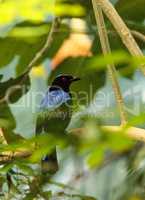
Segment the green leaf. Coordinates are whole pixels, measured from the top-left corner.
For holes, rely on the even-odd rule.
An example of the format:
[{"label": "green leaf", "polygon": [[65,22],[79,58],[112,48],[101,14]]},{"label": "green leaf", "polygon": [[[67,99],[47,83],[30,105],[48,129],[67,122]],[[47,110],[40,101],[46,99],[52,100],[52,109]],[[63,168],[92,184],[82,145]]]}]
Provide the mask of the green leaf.
[{"label": "green leaf", "polygon": [[107,143],[108,143],[108,148],[109,146],[111,150],[117,152],[119,152],[130,149],[135,143],[136,142],[126,136],[123,132],[116,134],[110,133],[109,132],[107,136],[109,135]]},{"label": "green leaf", "polygon": [[8,173],[11,168],[12,168],[14,164],[12,163],[8,163],[10,164],[6,164],[1,168],[0,169],[0,173],[4,173],[4,174]]},{"label": "green leaf", "polygon": [[5,138],[8,143],[10,143],[19,139],[20,137],[19,135],[15,135],[13,131],[16,127],[16,123],[12,113],[8,105],[8,103],[13,103],[17,101],[20,97],[26,93],[29,89],[28,87],[30,83],[29,80],[29,78],[27,74],[24,74],[20,76],[14,79],[14,78],[9,79],[9,80],[4,82],[0,82],[0,126],[3,130],[3,133]]},{"label": "green leaf", "polygon": [[129,126],[127,127],[132,126],[137,126],[141,124],[144,124],[145,118],[145,114],[143,113],[139,114],[141,115],[131,117],[131,119],[129,121],[127,125]]},{"label": "green leaf", "polygon": [[107,65],[116,64],[114,65],[121,64],[127,62],[129,62],[131,58],[131,56],[126,53],[127,52],[121,51],[116,52],[118,51],[114,52],[111,52],[113,53],[104,56],[102,55],[94,56],[90,58],[88,58],[85,64],[85,66],[86,70],[90,68],[91,69],[95,69],[99,71],[100,70],[104,68],[106,69]]},{"label": "green leaf", "polygon": [[3,102],[5,103],[1,103],[0,106],[0,127],[5,129],[9,129],[11,130],[15,128],[16,124],[15,125],[15,120],[7,104],[8,103]]},{"label": "green leaf", "polygon": [[34,173],[33,169],[29,166],[25,164],[25,160],[21,160],[23,161],[18,161],[14,163],[24,172],[30,175],[31,176],[35,175],[34,174]]},{"label": "green leaf", "polygon": [[[46,41],[46,39],[50,29],[51,23],[40,23],[36,24],[28,22],[24,22],[24,23],[19,24],[12,29],[5,38],[0,38],[0,52],[1,57],[0,62],[0,67],[5,69],[8,65],[12,65],[14,59],[16,59],[17,63],[16,61],[15,67],[16,75],[21,75],[27,67],[30,62],[34,57],[39,50],[43,47]],[[59,30],[59,34],[54,34],[53,38],[53,44],[51,45],[51,49],[52,50],[48,49],[43,56],[37,61],[36,65],[38,65],[46,58],[54,56],[54,55],[59,48],[63,41],[68,35],[69,31],[67,26],[65,25],[60,25]]]},{"label": "green leaf", "polygon": [[102,162],[104,158],[104,154],[105,146],[103,145],[99,145],[95,148],[97,149],[92,150],[90,154],[88,156],[87,161],[88,165],[92,168],[97,166],[98,165]]},{"label": "green leaf", "polygon": [[[41,49],[44,44],[44,43],[46,40],[46,35],[42,37],[29,38],[28,37],[26,41],[22,39],[24,38],[7,37],[2,39],[1,37],[0,42],[0,48],[2,60],[1,58],[0,63],[0,67],[3,67],[7,65],[11,62],[12,62],[13,58],[17,56],[19,58],[16,66],[17,72],[19,75],[23,73],[24,69],[28,66],[29,62],[33,59],[34,55]],[[31,52],[30,50],[31,48]]]}]

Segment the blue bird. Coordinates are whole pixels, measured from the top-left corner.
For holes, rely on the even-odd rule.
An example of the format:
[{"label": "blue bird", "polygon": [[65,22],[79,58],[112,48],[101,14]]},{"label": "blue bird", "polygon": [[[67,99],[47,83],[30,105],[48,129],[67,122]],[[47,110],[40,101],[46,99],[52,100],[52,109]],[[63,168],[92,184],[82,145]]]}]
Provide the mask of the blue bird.
[{"label": "blue bird", "polygon": [[[80,80],[80,78],[74,77],[70,75],[58,75],[54,80],[45,95],[41,102],[40,107],[40,111],[37,118],[36,127],[36,134],[46,133],[59,134],[63,134],[69,123],[71,118],[71,116],[72,110],[71,112],[72,99],[70,91],[70,85],[74,82]],[[41,167],[42,173],[49,172],[53,175],[58,169],[58,164],[57,159],[56,148],[55,148],[50,155],[48,155],[44,156],[41,162]]]}]

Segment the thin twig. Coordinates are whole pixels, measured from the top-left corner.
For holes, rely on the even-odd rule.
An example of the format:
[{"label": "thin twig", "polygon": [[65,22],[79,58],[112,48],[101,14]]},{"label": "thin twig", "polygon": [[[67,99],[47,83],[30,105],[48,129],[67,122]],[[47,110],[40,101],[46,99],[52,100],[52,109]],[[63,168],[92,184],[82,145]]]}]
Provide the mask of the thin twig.
[{"label": "thin twig", "polygon": [[[98,31],[100,38],[100,40],[102,48],[103,54],[105,55],[109,53],[111,53],[111,51],[110,47],[107,33],[104,20],[103,14],[101,8],[101,7],[96,4],[95,0],[92,0],[92,2],[94,10],[96,20],[98,27]],[[123,99],[119,85],[117,78],[117,75],[116,70],[114,64],[110,65],[108,65],[108,70],[110,77],[112,81],[112,84],[114,92],[116,99],[117,105],[120,113],[121,123],[122,125],[126,123],[127,122],[126,118],[126,114],[124,110],[124,106]]]},{"label": "thin twig", "polygon": [[131,30],[131,33],[137,38],[143,41],[144,43],[145,41],[145,35],[135,30]]},{"label": "thin twig", "polygon": [[32,68],[36,63],[42,56],[50,46],[53,40],[53,35],[56,31],[58,26],[58,19],[56,16],[53,20],[50,31],[49,32],[47,39],[44,45],[41,50],[38,51],[35,56],[30,62],[28,65],[27,69],[26,70],[27,73],[29,73]]},{"label": "thin twig", "polygon": [[[110,0],[93,0],[95,1],[97,5],[101,7],[105,14],[109,19],[120,36],[122,40],[122,41],[132,55],[137,56],[143,56],[143,53],[137,44],[130,31],[122,19],[117,12],[113,6],[109,1]],[[141,70],[144,75],[145,75],[145,66],[143,63],[140,67]]]},{"label": "thin twig", "polygon": [[[43,55],[46,51],[51,45],[53,40],[53,36],[56,31],[56,30],[58,26],[58,19],[56,16],[53,20],[50,31],[49,30],[48,36],[44,45],[36,54],[32,60],[30,62],[26,68],[26,69],[23,73],[22,77],[20,81],[17,85],[14,85],[9,88],[8,87],[9,93],[11,88],[11,91],[12,89],[11,94],[15,92],[17,90],[21,88],[23,84],[26,80],[28,76],[29,73],[36,63]],[[0,99],[0,103],[2,103],[6,101],[6,95]]]}]

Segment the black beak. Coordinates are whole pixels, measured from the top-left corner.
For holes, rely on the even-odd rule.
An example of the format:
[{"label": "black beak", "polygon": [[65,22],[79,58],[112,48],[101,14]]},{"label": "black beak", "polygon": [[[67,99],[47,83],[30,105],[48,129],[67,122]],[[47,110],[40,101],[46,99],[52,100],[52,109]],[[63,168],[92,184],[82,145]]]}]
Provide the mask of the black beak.
[{"label": "black beak", "polygon": [[73,77],[72,82],[80,80],[80,78],[78,77]]}]

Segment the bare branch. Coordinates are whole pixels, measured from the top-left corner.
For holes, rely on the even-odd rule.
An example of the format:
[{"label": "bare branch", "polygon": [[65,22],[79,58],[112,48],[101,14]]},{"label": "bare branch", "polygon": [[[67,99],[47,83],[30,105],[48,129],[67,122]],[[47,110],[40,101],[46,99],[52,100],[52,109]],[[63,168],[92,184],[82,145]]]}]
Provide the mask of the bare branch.
[{"label": "bare branch", "polygon": [[8,163],[10,163],[15,160],[18,159],[20,159],[21,157],[21,159],[30,157],[32,154],[32,152],[28,150],[29,151],[24,150],[26,151],[11,152],[11,151],[3,153],[4,154],[0,154],[0,165]]},{"label": "bare branch", "polygon": [[35,56],[30,62],[28,65],[27,69],[26,70],[27,74],[29,72],[36,63],[43,55],[50,46],[53,40],[53,34],[55,33],[58,26],[58,19],[56,16],[53,20],[50,31],[49,32],[47,39],[44,45],[41,50],[39,50]]},{"label": "bare branch", "polygon": [[[101,7],[104,12],[109,19],[120,36],[124,44],[132,55],[137,56],[143,56],[143,53],[137,44],[130,31],[122,19],[117,12],[113,6],[109,1],[110,0],[95,0],[97,5]],[[140,66],[143,73],[145,76],[145,68],[144,64]]]},{"label": "bare branch", "polygon": [[131,33],[137,38],[143,41],[144,43],[145,41],[145,35],[135,30],[131,30]]},{"label": "bare branch", "polygon": [[[107,32],[105,25],[104,19],[101,7],[98,5],[97,5],[95,0],[92,0],[93,8],[94,8],[94,12],[98,28],[98,31],[102,48],[103,54],[105,55],[109,53],[111,53],[111,51],[108,37]],[[114,92],[116,99],[117,105],[120,113],[121,123],[122,125],[126,123],[126,114],[124,108],[123,98],[121,92],[117,78],[117,75],[116,70],[114,64],[110,65],[108,65],[108,70],[110,77],[111,81],[112,79],[112,84]]]}]

